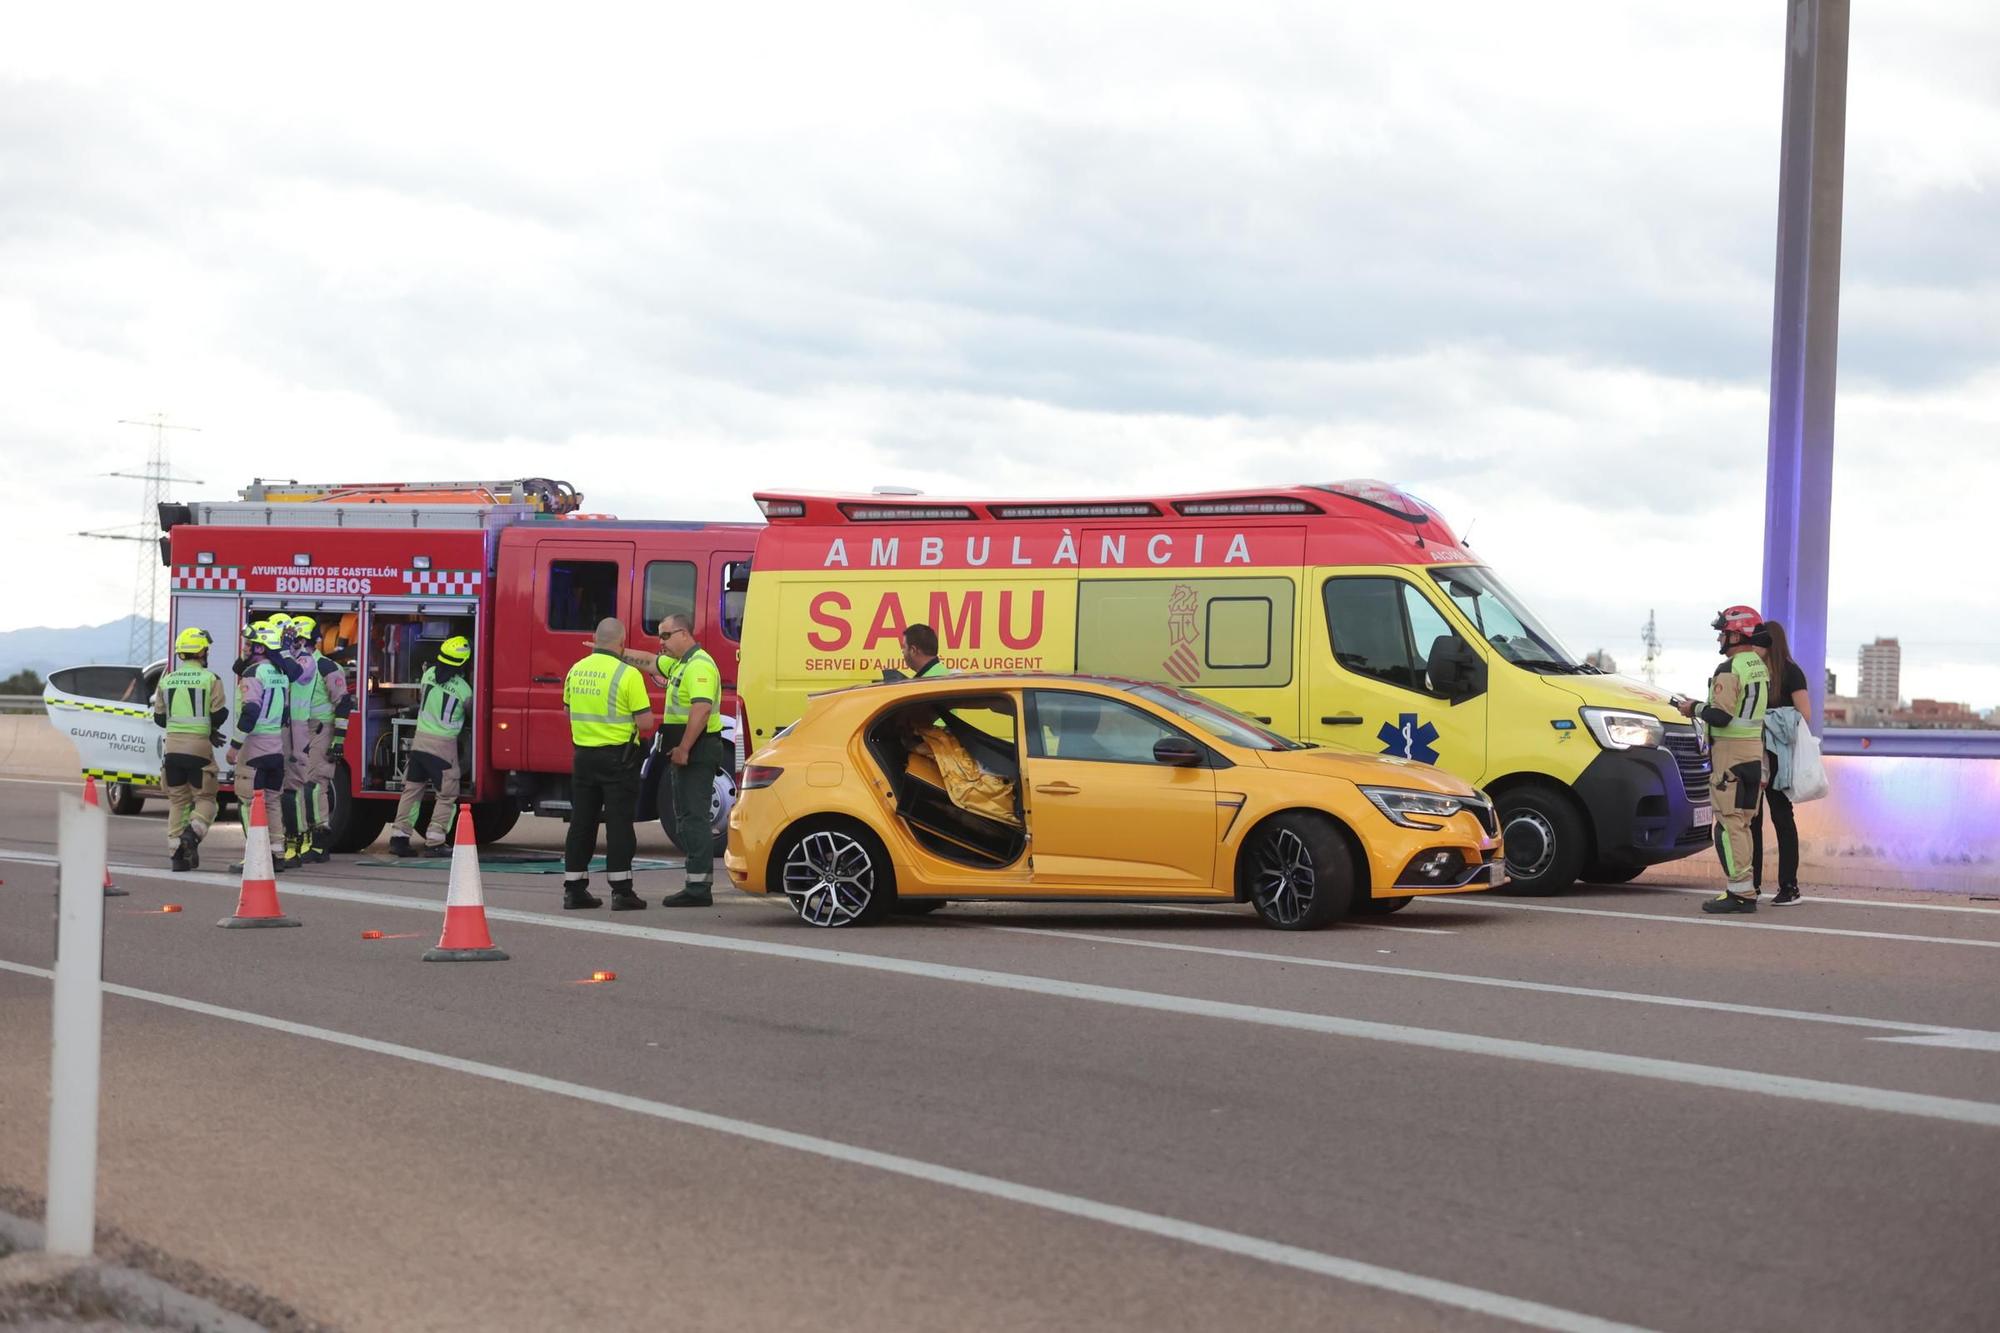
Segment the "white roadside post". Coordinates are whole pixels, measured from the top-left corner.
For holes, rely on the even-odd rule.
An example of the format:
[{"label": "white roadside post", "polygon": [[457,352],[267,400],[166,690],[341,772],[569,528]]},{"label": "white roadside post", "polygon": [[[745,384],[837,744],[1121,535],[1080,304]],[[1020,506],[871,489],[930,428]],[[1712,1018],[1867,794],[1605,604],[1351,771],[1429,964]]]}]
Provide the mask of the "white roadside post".
[{"label": "white roadside post", "polygon": [[57,954],[54,971],[46,1242],[48,1253],[89,1257],[93,1252],[98,1129],[102,998],[101,979],[105,874],[108,851],[108,813],[101,807],[88,807],[76,796],[59,797],[59,873]]}]

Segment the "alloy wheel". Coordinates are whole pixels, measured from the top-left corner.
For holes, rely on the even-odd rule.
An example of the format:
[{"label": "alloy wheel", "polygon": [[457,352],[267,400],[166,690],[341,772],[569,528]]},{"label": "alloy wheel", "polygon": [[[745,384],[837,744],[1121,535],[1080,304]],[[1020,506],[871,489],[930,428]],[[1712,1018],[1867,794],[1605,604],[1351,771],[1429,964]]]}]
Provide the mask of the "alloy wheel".
[{"label": "alloy wheel", "polygon": [[1278,829],[1274,836],[1265,839],[1258,858],[1252,890],[1258,907],[1271,920],[1286,926],[1297,924],[1312,906],[1316,890],[1316,877],[1311,855],[1303,840],[1290,829]]},{"label": "alloy wheel", "polygon": [[806,834],[792,849],[782,868],[782,888],[801,919],[810,925],[832,927],[850,924],[865,914],[877,892],[877,866],[868,848],[853,836],[837,830],[822,830]]}]

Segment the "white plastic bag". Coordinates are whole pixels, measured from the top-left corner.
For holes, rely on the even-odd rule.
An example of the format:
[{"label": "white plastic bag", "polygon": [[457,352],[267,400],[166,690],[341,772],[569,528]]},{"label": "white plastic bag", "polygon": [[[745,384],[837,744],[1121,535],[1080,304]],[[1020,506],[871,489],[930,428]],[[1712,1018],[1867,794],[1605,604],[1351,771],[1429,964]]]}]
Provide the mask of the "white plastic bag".
[{"label": "white plastic bag", "polygon": [[1801,724],[1796,731],[1792,750],[1789,775],[1790,781],[1786,794],[1794,804],[1821,799],[1829,793],[1829,782],[1822,755],[1820,740],[1809,727]]}]

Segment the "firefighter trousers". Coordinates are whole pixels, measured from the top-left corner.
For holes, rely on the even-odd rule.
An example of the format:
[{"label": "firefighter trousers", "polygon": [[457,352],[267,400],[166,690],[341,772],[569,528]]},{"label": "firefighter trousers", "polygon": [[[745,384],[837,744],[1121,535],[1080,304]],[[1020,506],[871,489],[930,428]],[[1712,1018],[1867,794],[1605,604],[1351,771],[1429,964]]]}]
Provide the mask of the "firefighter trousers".
[{"label": "firefighter trousers", "polygon": [[162,759],[162,778],[168,800],[167,840],[170,851],[177,849],[183,832],[191,830],[195,841],[200,842],[214,821],[217,811],[218,779],[212,755],[207,757],[168,753]]},{"label": "firefighter trousers", "polygon": [[1764,778],[1764,753],[1761,735],[1750,737],[1719,737],[1712,744],[1711,794],[1714,817],[1712,834],[1730,893],[1753,896],[1753,828],[1760,815]]},{"label": "firefighter trousers", "polygon": [[415,837],[415,822],[423,796],[428,791],[436,793],[426,840],[432,846],[443,846],[451,831],[460,791],[460,776],[457,764],[433,753],[412,749],[408,756],[404,785],[398,803],[392,834],[407,839]]},{"label": "firefighter trousers", "polygon": [[324,831],[329,825],[333,806],[335,769],[330,750],[334,725],[329,721],[309,723],[306,749],[303,765],[303,797],[302,820],[313,831]]}]

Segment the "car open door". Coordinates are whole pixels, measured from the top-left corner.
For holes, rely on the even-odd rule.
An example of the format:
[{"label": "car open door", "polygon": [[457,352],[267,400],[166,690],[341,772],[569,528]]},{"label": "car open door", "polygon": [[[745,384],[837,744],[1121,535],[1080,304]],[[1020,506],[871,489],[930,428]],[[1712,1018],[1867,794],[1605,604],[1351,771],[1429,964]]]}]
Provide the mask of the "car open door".
[{"label": "car open door", "polygon": [[157,794],[164,733],[153,721],[150,698],[165,665],[159,662],[149,668],[127,665],[89,665],[64,668],[52,673],[44,690],[44,701],[51,723],[77,747],[81,772],[117,789],[107,794],[118,813],[135,813],[142,794]]}]

